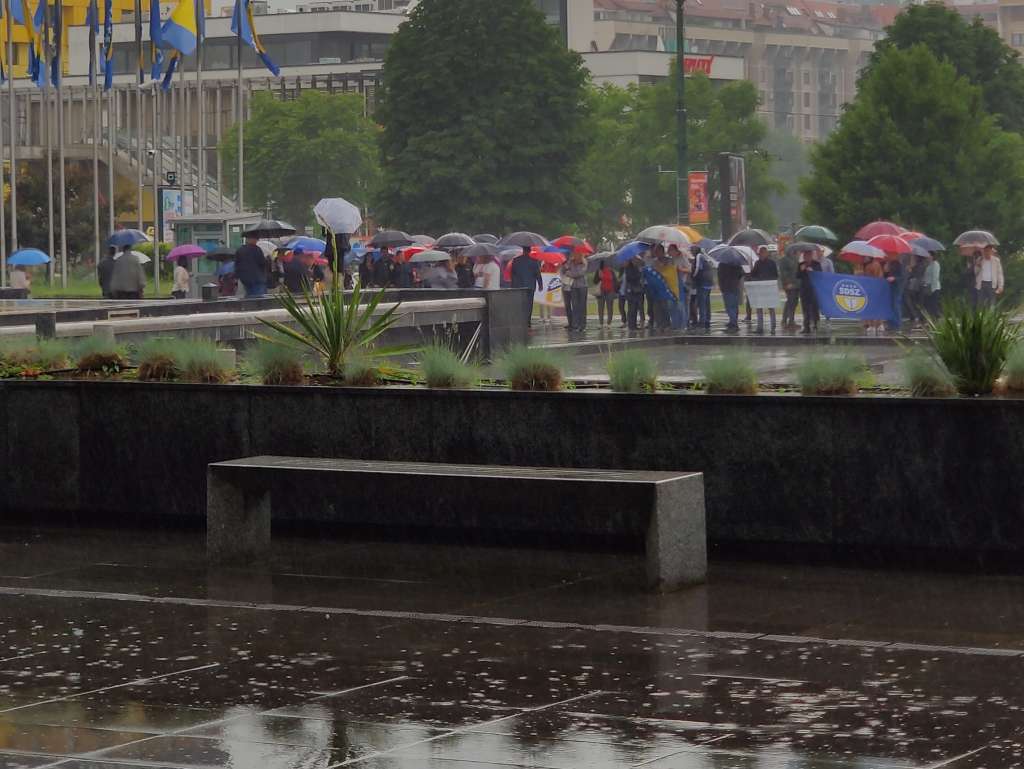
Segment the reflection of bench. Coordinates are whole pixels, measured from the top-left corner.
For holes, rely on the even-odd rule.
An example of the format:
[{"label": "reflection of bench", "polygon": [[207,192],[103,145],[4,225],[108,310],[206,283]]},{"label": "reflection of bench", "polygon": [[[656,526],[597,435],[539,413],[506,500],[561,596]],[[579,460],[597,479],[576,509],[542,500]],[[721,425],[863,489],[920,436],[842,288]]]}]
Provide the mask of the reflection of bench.
[{"label": "reflection of bench", "polygon": [[266,558],[269,553],[273,496],[279,490],[292,518],[350,525],[413,529],[466,530],[512,537],[541,534],[557,539],[641,544],[645,551],[649,586],[663,591],[706,580],[706,542],[703,479],[700,473],[634,472],[386,462],[263,456],[212,464],[208,467],[207,550],[211,562],[243,564]]}]

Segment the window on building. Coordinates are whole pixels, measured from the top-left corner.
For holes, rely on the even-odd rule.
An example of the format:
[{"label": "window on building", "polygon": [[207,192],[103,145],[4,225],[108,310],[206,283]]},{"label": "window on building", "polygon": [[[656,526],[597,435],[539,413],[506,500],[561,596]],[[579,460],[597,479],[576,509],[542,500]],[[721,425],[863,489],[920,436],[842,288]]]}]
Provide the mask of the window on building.
[{"label": "window on building", "polygon": [[810,81],[810,71],[808,70],[804,70],[803,73],[803,84],[805,85],[809,85]]},{"label": "window on building", "polygon": [[1024,47],[1024,33],[1011,33],[1011,46],[1016,47]]},{"label": "window on building", "polygon": [[810,95],[807,91],[803,95],[803,105],[806,109],[810,107]]},{"label": "window on building", "polygon": [[803,121],[805,130],[810,130],[811,126],[811,115],[804,115]]}]

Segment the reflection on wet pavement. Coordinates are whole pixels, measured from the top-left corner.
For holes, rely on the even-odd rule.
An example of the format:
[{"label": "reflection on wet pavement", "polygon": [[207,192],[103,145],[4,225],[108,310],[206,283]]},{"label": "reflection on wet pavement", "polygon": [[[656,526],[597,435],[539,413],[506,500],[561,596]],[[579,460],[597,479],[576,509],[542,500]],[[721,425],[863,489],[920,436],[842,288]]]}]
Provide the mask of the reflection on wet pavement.
[{"label": "reflection on wet pavement", "polygon": [[1024,579],[714,562],[709,586],[658,597],[640,590],[640,561],[614,556],[281,539],[269,571],[207,571],[201,559],[201,537],[190,533],[25,532],[6,529],[0,540],[0,766],[78,769],[227,767],[405,769],[641,767],[657,769],[983,769],[1023,766]]}]

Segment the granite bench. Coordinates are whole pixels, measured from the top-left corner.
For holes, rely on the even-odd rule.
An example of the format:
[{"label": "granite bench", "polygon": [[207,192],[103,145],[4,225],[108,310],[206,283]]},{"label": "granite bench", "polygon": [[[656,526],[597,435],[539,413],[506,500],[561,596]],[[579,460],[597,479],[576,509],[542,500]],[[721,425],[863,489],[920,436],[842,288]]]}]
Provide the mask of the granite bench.
[{"label": "granite bench", "polygon": [[665,591],[705,581],[707,566],[704,488],[701,473],[558,469],[262,456],[209,464],[207,480],[207,552],[210,563],[224,565],[254,563],[269,556],[275,494],[292,507],[289,518],[346,525],[369,525],[400,529],[473,530],[503,534],[525,533],[583,539],[596,536],[615,543],[635,543],[645,551],[648,586]]}]

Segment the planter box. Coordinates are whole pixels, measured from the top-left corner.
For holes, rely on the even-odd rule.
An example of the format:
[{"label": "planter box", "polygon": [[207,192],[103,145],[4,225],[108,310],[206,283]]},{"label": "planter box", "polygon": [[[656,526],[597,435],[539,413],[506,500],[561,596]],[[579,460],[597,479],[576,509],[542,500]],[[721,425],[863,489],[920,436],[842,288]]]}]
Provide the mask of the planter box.
[{"label": "planter box", "polygon": [[552,467],[699,471],[705,473],[708,531],[713,543],[1018,554],[1024,552],[1024,485],[1017,474],[1024,465],[1024,401],[852,397],[629,395],[600,392],[528,393],[489,390],[433,391],[422,388],[363,389],[74,381],[0,383],[0,405],[8,416],[0,428],[0,444],[6,452],[0,507],[8,521],[54,516],[79,522],[149,524],[174,521],[203,523],[207,464],[259,454]]}]

